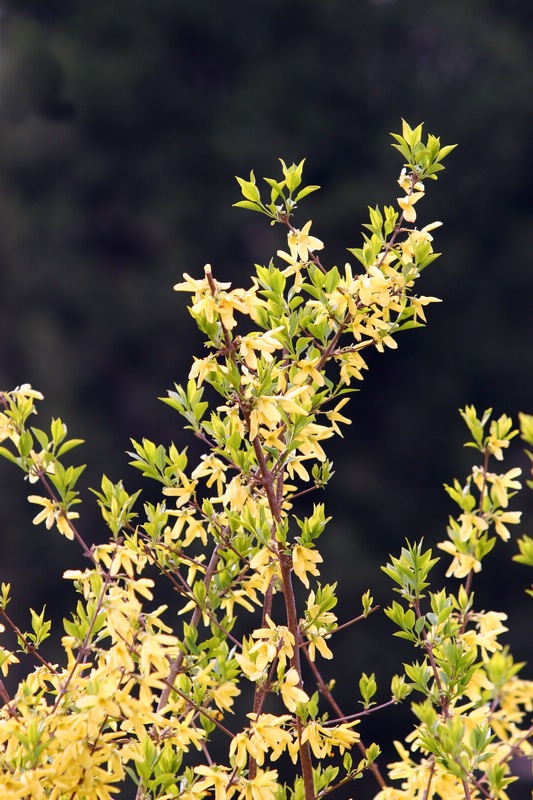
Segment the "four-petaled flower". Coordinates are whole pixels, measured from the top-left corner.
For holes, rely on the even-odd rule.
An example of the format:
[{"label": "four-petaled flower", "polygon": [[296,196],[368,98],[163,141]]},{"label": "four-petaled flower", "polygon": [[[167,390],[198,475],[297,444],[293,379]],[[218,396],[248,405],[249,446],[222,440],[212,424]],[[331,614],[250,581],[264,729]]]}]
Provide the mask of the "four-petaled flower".
[{"label": "four-petaled flower", "polygon": [[402,210],[405,221],[410,222],[415,222],[417,216],[416,211],[414,208],[415,203],[424,196],[424,192],[420,191],[415,191],[414,193],[408,194],[401,198],[397,199],[398,204]]},{"label": "four-petaled flower", "polygon": [[309,261],[309,254],[317,250],[323,249],[324,245],[321,240],[308,234],[312,223],[311,219],[300,229],[294,229],[289,232],[288,237],[288,244],[291,257],[294,261],[298,259],[303,262]]}]

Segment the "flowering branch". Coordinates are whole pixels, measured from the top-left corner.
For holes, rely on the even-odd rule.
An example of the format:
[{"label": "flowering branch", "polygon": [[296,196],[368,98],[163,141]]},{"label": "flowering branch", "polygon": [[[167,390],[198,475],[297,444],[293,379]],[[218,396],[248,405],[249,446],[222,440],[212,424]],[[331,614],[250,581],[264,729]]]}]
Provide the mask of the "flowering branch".
[{"label": "flowering branch", "polygon": [[[96,498],[110,541],[89,548],[77,527],[78,481],[84,467],[66,466],[65,457],[81,440],[69,439],[62,420],[52,420],[49,432],[29,424],[42,395],[27,384],[0,394],[0,454],[20,468],[36,490],[27,499],[40,508],[32,521],[79,543],[89,567],[64,573],[78,595],[75,610],[64,622],[62,663],[51,665],[37,650],[50,632],[50,623],[32,610],[32,632],[23,633],[6,613],[11,587],[0,586],[0,615],[38,663],[11,695],[0,680],[0,795],[8,800],[32,796],[62,800],[106,800],[133,779],[137,800],[231,800],[319,800],[369,771],[376,781],[376,800],[427,800],[431,797],[505,799],[512,754],[530,756],[532,682],[517,677],[521,668],[498,640],[506,630],[504,613],[475,609],[471,582],[498,539],[506,542],[521,513],[510,509],[510,501],[520,488],[519,470],[493,471],[516,432],[505,414],[496,420],[468,406],[462,413],[482,461],[463,482],[445,488],[459,508],[438,548],[452,558],[445,580],[459,579],[459,590],[434,589],[432,550],[410,542],[383,567],[400,597],[384,610],[399,635],[414,646],[417,658],[391,679],[390,690],[380,697],[374,673],[359,676],[360,709],[344,714],[317,661],[334,661],[333,635],[378,612],[369,591],[362,596],[362,614],[340,624],[336,616],[337,586],[320,582],[323,559],[317,544],[330,520],[322,502],[294,514],[293,501],[326,486],[333,474],[326,443],[352,421],[345,415],[353,383],[364,379],[366,348],[395,349],[399,332],[425,324],[425,307],[437,299],[414,293],[420,274],[435,258],[432,233],[441,223],[415,227],[427,181],[435,179],[450,148],[404,122],[393,143],[403,159],[396,205],[370,209],[361,247],[347,250],[358,265],[328,266],[319,255],[325,244],[294,217],[302,200],[319,187],[303,185],[303,164],[281,164],[281,177],[265,179],[270,197],[264,199],[254,177],[238,180],[243,199],[235,205],[261,214],[284,229],[286,245],[267,266],[258,265],[248,289],[217,280],[210,265],[198,279],[185,274],[175,289],[191,296],[190,313],[206,340],[205,357],[195,358],[187,380],[163,398],[204,446],[197,463],[190,465],[187,449],[134,440],[130,464],[161,489],[156,501],[137,506],[141,494],[103,476]],[[363,742],[365,718],[404,701],[412,693],[415,725],[388,774],[377,762],[381,747]],[[516,559],[533,566],[533,542],[523,536]],[[0,645],[0,669],[4,678],[19,658]],[[276,766],[286,760],[297,766],[294,781],[283,782]],[[523,437],[533,446],[533,418],[522,417]],[[223,749],[211,746],[218,731]]]}]

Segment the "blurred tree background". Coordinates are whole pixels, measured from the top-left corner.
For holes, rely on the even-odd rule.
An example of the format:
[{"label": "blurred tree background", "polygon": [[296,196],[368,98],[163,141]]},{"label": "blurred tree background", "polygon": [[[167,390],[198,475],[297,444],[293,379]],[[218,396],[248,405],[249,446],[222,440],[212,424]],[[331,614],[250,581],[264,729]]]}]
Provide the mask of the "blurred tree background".
[{"label": "blurred tree background", "polygon": [[[421,291],[445,301],[429,308],[427,330],[401,334],[398,350],[371,359],[371,371],[350,405],[355,421],[334,453],[336,475],[324,498],[335,519],[322,546],[331,562],[327,578],[341,581],[345,617],[359,613],[361,593],[370,586],[381,605],[391,602],[391,587],[380,578],[379,565],[409,537],[433,545],[441,539],[452,506],[441,486],[466,472],[473,451],[461,449],[467,434],[456,410],[471,402],[499,413],[532,412],[533,188],[533,53],[530,0],[226,0],[2,0],[0,55],[0,384],[7,389],[28,381],[47,396],[38,425],[54,414],[68,423],[70,435],[88,440],[75,457],[87,461],[87,485],[98,486],[102,472],[135,488],[138,477],[126,465],[130,436],[197,447],[181,429],[180,419],[155,398],[186,377],[192,356],[203,346],[181,298],[171,291],[184,270],[198,276],[208,261],[219,279],[248,283],[252,263],[265,263],[286,240],[283,231],[230,205],[239,198],[233,175],[275,174],[278,156],[289,162],[307,158],[307,181],[324,187],[306,201],[296,224],[314,218],[313,233],[325,241],[324,263],[344,265],[347,246],[359,246],[368,204],[395,203],[400,160],[390,146],[389,131],[399,131],[401,116],[459,147],[447,161],[447,171],[420,207],[420,225],[439,218],[446,226],[436,232],[437,249],[445,255],[425,273]],[[63,570],[82,562],[74,545],[33,525],[22,477],[5,463],[0,470],[1,543],[0,580],[11,580],[25,627],[23,608],[47,606],[48,614],[65,613]],[[498,543],[495,572],[475,580],[480,603],[510,613],[517,659],[532,659],[528,572],[509,560],[515,548]],[[346,697],[353,697],[360,672],[381,669],[383,700],[392,671],[385,649],[398,660],[408,657],[400,642],[389,638],[392,628],[383,617],[337,636],[345,672],[337,676]],[[105,536],[91,493],[85,491],[82,528],[90,542]],[[370,721],[366,740],[393,722],[391,716]],[[518,443],[508,466],[528,466]],[[531,533],[532,502],[521,530]]]}]

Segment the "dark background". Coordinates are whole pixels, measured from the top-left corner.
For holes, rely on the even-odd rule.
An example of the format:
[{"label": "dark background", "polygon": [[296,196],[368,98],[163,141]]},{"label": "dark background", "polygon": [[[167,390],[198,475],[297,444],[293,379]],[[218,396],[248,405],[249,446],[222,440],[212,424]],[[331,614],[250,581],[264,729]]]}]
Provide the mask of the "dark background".
[{"label": "dark background", "polygon": [[[2,0],[0,47],[0,386],[8,389],[28,381],[47,396],[38,423],[44,427],[53,414],[68,422],[70,435],[88,440],[75,457],[89,463],[83,486],[98,486],[102,472],[134,489],[140,484],[125,455],[130,437],[195,446],[174,413],[155,399],[187,375],[191,359],[203,346],[181,296],[171,290],[184,271],[200,277],[205,262],[212,263],[216,277],[247,285],[252,263],[265,263],[285,241],[283,230],[230,205],[239,198],[234,175],[276,175],[278,156],[290,163],[306,157],[306,180],[324,188],[306,200],[296,224],[314,218],[313,233],[326,241],[323,263],[344,265],[347,247],[359,246],[368,205],[395,203],[401,158],[390,147],[389,131],[399,131],[402,117],[459,146],[447,160],[445,173],[420,206],[420,225],[440,218],[446,225],[434,237],[443,256],[423,275],[419,291],[445,301],[428,309],[428,328],[398,336],[399,350],[371,358],[371,371],[349,407],[355,421],[332,451],[337,473],[326,493],[327,511],[335,516],[320,547],[330,562],[323,578],[339,581],[342,619],[359,614],[361,593],[370,586],[380,605],[391,602],[391,586],[383,581],[378,567],[410,537],[434,545],[443,538],[448,515],[456,512],[441,486],[468,472],[474,451],[462,449],[466,434],[456,409],[470,403],[502,413],[532,412],[533,188],[533,52],[529,0],[357,0],[91,0]],[[17,622],[25,628],[28,605],[60,616],[73,599],[59,578],[66,567],[84,565],[75,545],[30,523],[36,509],[28,505],[22,476],[6,463],[0,467],[0,579],[12,581]],[[378,669],[381,701],[387,699],[389,677],[409,655],[383,615],[337,636],[342,702],[353,707],[359,674]],[[517,546],[498,543],[492,567],[475,580],[479,606],[509,612],[516,659],[531,659],[530,603],[523,593],[531,581],[526,569],[509,561]],[[81,528],[89,543],[106,536],[90,494],[85,490]],[[402,721],[392,714],[369,720],[365,740],[401,735]],[[525,496],[522,532],[530,532],[533,506]],[[507,464],[529,468],[518,443]]]}]

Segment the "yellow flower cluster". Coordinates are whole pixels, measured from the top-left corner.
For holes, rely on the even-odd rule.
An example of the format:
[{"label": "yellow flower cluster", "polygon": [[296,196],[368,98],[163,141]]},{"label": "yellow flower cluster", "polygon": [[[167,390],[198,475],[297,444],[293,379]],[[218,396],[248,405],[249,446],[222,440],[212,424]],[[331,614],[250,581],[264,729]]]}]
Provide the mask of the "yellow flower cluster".
[{"label": "yellow flower cluster", "polygon": [[[151,597],[149,579],[127,581],[123,590],[114,582],[101,592],[98,630],[89,661],[89,636],[82,643],[73,636],[64,636],[63,642],[68,664],[63,670],[43,666],[34,671],[22,683],[12,701],[0,710],[0,751],[2,755],[2,769],[0,773],[0,795],[7,800],[18,798],[53,798],[80,797],[108,800],[125,776],[124,765],[137,755],[133,741],[142,742],[153,735],[181,751],[200,748],[205,733],[194,724],[193,714],[186,702],[178,699],[158,710],[160,692],[168,675],[169,661],[177,656],[179,642],[160,618],[163,608],[147,613],[136,594]],[[89,570],[85,573],[74,572],[67,575],[87,588],[94,578]]]},{"label": "yellow flower cluster", "polygon": [[[333,472],[325,444],[351,422],[345,413],[351,381],[364,378],[364,348],[395,348],[400,330],[425,323],[425,308],[436,299],[413,293],[420,272],[434,259],[432,232],[440,223],[414,228],[425,179],[435,177],[449,149],[405,123],[395,141],[406,165],[398,181],[403,193],[395,208],[371,209],[362,248],[350,250],[360,266],[326,267],[319,256],[325,244],[311,233],[311,220],[295,228],[291,216],[299,201],[317,187],[301,187],[303,164],[282,167],[281,180],[267,179],[271,202],[263,202],[253,174],[238,181],[244,197],[239,206],[259,212],[287,229],[286,249],[277,252],[281,265],[259,266],[248,290],[217,281],[209,264],[200,280],[185,274],[175,290],[191,294],[190,312],[206,338],[207,354],[193,362],[186,385],[177,385],[164,401],[182,415],[204,450],[191,467],[187,451],[145,440],[133,443],[132,466],[160,485],[160,493],[138,509],[138,496],[105,477],[95,495],[110,536],[106,543],[89,546],[79,532],[77,482],[83,468],[64,465],[63,458],[76,444],[60,420],[53,420],[48,433],[29,424],[41,395],[26,384],[0,396],[0,454],[21,467],[33,488],[28,500],[39,508],[33,523],[57,530],[80,546],[88,566],[64,573],[79,596],[75,610],[64,622],[61,665],[48,663],[39,646],[50,633],[50,623],[32,609],[30,632],[21,631],[6,612],[10,586],[0,586],[1,635],[9,627],[19,650],[0,645],[0,671],[7,684],[25,660],[37,659],[13,690],[0,679],[0,798],[10,800],[108,800],[134,780],[137,800],[283,800],[287,797],[316,800],[373,768],[381,786],[380,800],[475,797],[506,798],[511,755],[531,756],[533,683],[518,678],[519,668],[498,638],[507,631],[503,612],[474,610],[471,582],[497,537],[506,541],[521,515],[508,507],[519,486],[519,470],[489,471],[490,456],[500,461],[512,435],[510,419],[478,420],[473,408],[463,413],[484,460],[462,487],[457,481],[448,491],[461,508],[440,548],[453,557],[447,574],[465,581],[457,595],[428,591],[427,573],[436,560],[411,545],[384,570],[399,586],[402,602],[385,611],[423,656],[391,682],[390,706],[416,690],[425,698],[412,706],[419,721],[389,772],[400,788],[389,787],[374,762],[380,748],[362,744],[358,719],[377,710],[375,676],[363,674],[359,682],[363,711],[344,716],[333,697],[334,682],[322,679],[317,660],[332,660],[331,640],[336,632],[376,611],[369,591],[362,596],[363,614],[340,625],[335,614],[336,585],[320,583],[323,558],[316,544],[328,523],[322,503],[301,519],[291,515],[296,498],[325,486]],[[298,765],[296,781],[286,784],[272,766],[284,760]],[[362,755],[356,766],[350,752],[357,748]],[[216,731],[217,757],[210,737]]]},{"label": "yellow flower cluster", "polygon": [[[411,609],[404,613],[397,602],[386,613],[400,625],[403,634],[425,650],[425,662],[406,666],[406,671],[416,689],[426,696],[424,703],[412,705],[419,723],[406,740],[411,750],[396,742],[400,760],[388,766],[390,779],[400,781],[400,787],[387,786],[378,793],[375,800],[407,800],[433,798],[509,798],[506,789],[516,778],[511,772],[510,759],[517,757],[533,757],[531,715],[533,708],[533,681],[518,679],[517,674],[524,664],[515,664],[508,650],[498,639],[507,632],[505,612],[473,610],[472,577],[481,571],[483,560],[497,542],[492,530],[505,542],[511,537],[506,525],[520,522],[520,512],[508,511],[510,498],[520,489],[520,470],[515,468],[501,474],[490,471],[490,457],[500,460],[514,433],[510,419],[504,416],[490,422],[490,410],[479,419],[473,406],[461,412],[471,432],[473,441],[468,443],[483,454],[483,465],[474,467],[464,486],[456,480],[446,490],[462,510],[457,519],[450,518],[448,539],[437,546],[453,558],[446,574],[464,581],[456,597],[442,592],[431,595],[431,612],[422,615],[420,599],[425,595],[411,592],[409,598],[418,615]],[[429,556],[422,560],[418,551],[411,549],[385,569],[398,583],[413,587],[407,576],[415,564],[426,571],[419,586],[426,587],[425,576],[430,564]]]}]

